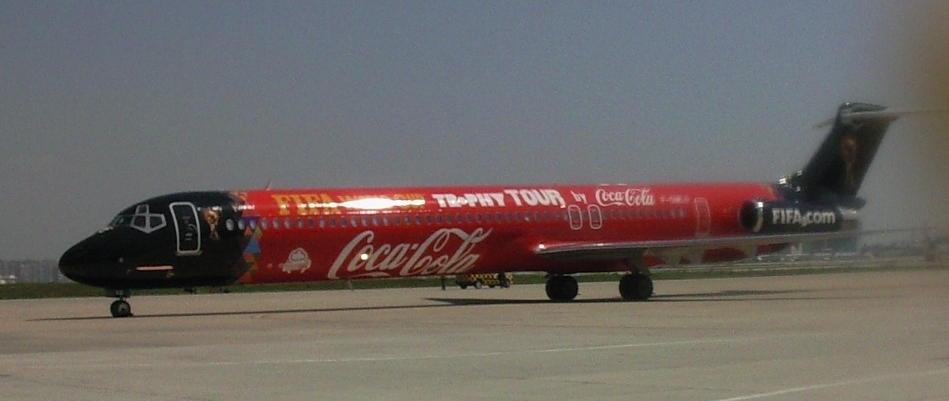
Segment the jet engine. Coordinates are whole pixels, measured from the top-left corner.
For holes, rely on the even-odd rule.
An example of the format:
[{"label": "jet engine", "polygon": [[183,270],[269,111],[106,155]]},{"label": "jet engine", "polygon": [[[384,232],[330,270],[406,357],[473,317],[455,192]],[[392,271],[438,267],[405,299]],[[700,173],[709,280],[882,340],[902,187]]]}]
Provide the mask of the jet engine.
[{"label": "jet engine", "polygon": [[814,204],[790,201],[763,201],[753,200],[745,203],[739,213],[739,222],[742,229],[755,234],[779,234],[829,232],[855,228],[856,224],[856,211],[835,206]]}]

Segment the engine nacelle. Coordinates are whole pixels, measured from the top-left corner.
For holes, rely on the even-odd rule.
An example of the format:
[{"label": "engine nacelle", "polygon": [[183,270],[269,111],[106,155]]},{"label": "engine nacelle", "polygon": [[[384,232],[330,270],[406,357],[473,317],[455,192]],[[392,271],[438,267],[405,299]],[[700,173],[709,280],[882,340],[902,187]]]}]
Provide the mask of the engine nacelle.
[{"label": "engine nacelle", "polygon": [[739,214],[739,222],[742,229],[755,234],[779,234],[825,232],[839,231],[846,226],[852,226],[856,218],[856,212],[848,210],[846,214],[839,207],[788,201],[748,201],[742,207]]}]

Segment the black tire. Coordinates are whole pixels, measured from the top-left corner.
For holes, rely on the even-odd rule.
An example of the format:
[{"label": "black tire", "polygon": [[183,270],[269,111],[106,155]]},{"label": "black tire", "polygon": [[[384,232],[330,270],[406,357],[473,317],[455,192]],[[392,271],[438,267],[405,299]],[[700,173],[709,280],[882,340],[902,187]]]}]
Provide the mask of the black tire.
[{"label": "black tire", "polygon": [[123,300],[117,300],[112,303],[110,307],[110,311],[113,317],[117,318],[128,317],[132,315],[130,305],[127,301]]},{"label": "black tire", "polygon": [[628,274],[621,278],[619,285],[620,294],[623,299],[629,301],[643,301],[647,300],[652,296],[654,289],[653,283],[650,277],[640,274],[633,273],[635,274]]},{"label": "black tire", "polygon": [[482,281],[480,280],[476,280],[474,283],[474,288],[477,289],[481,289],[483,285]]},{"label": "black tire", "polygon": [[563,281],[561,285],[563,298],[562,301],[571,301],[575,299],[578,294],[578,284],[575,278],[568,276],[564,276]]},{"label": "black tire", "polygon": [[553,276],[548,279],[545,289],[548,296],[552,301],[559,302],[563,302],[572,301],[578,294],[578,286],[577,282],[573,277],[567,276]]},{"label": "black tire", "polygon": [[460,282],[459,286],[461,289],[465,289],[469,286],[467,284],[461,283]]}]

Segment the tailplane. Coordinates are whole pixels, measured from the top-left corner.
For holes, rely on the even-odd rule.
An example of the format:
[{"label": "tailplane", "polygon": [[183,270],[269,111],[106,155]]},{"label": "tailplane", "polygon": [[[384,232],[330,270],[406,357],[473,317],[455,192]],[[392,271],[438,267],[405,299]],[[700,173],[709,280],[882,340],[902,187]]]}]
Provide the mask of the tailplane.
[{"label": "tailplane", "polygon": [[900,113],[887,111],[886,107],[864,103],[845,103],[840,106],[834,119],[829,121],[832,125],[831,130],[817,151],[802,171],[780,180],[780,186],[787,191],[786,197],[793,199],[821,204],[829,204],[859,208],[863,206],[864,201],[856,196],[876,152],[890,124],[899,117]]}]

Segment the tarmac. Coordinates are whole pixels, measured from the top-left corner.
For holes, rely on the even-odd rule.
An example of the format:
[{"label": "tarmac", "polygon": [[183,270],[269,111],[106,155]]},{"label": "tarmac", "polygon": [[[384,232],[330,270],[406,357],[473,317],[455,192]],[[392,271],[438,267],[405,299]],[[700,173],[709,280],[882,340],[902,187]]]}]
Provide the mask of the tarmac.
[{"label": "tarmac", "polygon": [[119,319],[109,317],[109,298],[89,298],[0,301],[0,397],[4,400],[426,400],[847,400],[948,400],[949,391],[949,269],[900,270],[773,277],[656,281],[656,295],[648,302],[621,302],[616,283],[581,283],[579,299],[570,303],[549,303],[541,285],[515,285],[508,289],[434,288],[363,290],[342,291],[144,296],[130,298],[135,317]]}]

